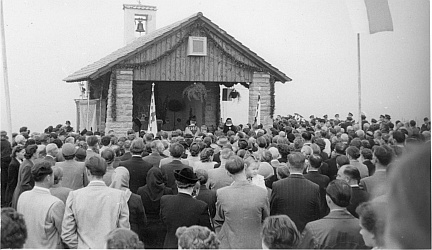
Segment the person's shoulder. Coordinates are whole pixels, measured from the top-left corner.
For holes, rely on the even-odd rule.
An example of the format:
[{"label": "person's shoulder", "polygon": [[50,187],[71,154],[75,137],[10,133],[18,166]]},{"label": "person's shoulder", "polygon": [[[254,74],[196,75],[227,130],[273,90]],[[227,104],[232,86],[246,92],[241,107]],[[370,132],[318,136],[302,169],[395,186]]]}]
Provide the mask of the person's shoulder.
[{"label": "person's shoulder", "polygon": [[310,188],[315,188],[319,189],[319,185],[310,180],[305,177],[304,179],[301,179],[301,184]]},{"label": "person's shoulder", "polygon": [[142,186],[137,189],[137,194],[140,195],[143,193],[144,193],[144,187],[146,186]]},{"label": "person's shoulder", "polygon": [[311,221],[306,224],[304,231],[308,230],[310,232],[315,232],[318,230],[328,230],[329,224],[328,226],[328,221],[329,219],[324,217],[324,218],[317,220]]},{"label": "person's shoulder", "polygon": [[216,193],[218,197],[221,196],[225,195],[226,194],[231,192],[232,188],[231,186],[226,186],[221,188],[220,188],[216,190]]},{"label": "person's shoulder", "polygon": [[258,196],[256,197],[263,196],[267,197],[268,193],[267,189],[265,189],[259,186],[255,185],[251,185],[247,188],[251,188],[249,189],[253,190],[254,195]]},{"label": "person's shoulder", "polygon": [[[330,181],[330,178],[326,175],[322,174],[317,171],[316,174],[316,176],[322,180],[326,181]],[[305,176],[306,178],[306,175]]]},{"label": "person's shoulder", "polygon": [[194,204],[198,207],[202,209],[209,207],[207,206],[209,205],[205,202],[201,200],[195,199],[196,198],[192,199],[191,199],[193,203]]},{"label": "person's shoulder", "polygon": [[130,160],[130,159],[126,160],[122,160],[119,162],[119,166],[124,166],[129,164]]},{"label": "person's shoulder", "polygon": [[376,178],[376,176],[374,175],[370,176],[368,176],[361,179],[360,182],[360,183],[364,182],[368,182]]},{"label": "person's shoulder", "polygon": [[283,178],[283,179],[276,180],[276,181],[272,183],[272,190],[279,188],[283,185],[287,183],[288,182],[287,178]]},{"label": "person's shoulder", "polygon": [[170,201],[168,200],[174,199],[178,196],[177,195],[169,194],[165,195],[164,194],[161,198],[161,202],[166,201]]},{"label": "person's shoulder", "polygon": [[59,189],[58,190],[62,191],[63,192],[69,192],[73,191],[73,189],[66,187],[61,186],[57,188]]},{"label": "person's shoulder", "polygon": [[53,205],[58,206],[62,206],[64,207],[65,205],[63,201],[57,197],[52,195],[50,195],[50,201],[51,201]]},{"label": "person's shoulder", "polygon": [[133,193],[132,192],[129,200],[132,202],[138,203],[142,203],[141,196],[137,194]]}]

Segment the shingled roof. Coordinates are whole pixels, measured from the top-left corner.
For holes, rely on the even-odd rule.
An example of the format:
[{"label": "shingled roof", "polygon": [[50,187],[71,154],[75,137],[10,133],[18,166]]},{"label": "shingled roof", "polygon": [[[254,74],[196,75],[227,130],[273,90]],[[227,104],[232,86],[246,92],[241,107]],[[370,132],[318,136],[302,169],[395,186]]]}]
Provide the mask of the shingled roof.
[{"label": "shingled roof", "polygon": [[109,71],[115,65],[151,45],[153,41],[154,41],[168,33],[173,32],[192,23],[199,19],[200,19],[211,27],[218,31],[222,30],[219,34],[226,37],[230,41],[244,51],[245,54],[249,56],[258,64],[262,65],[270,74],[274,76],[276,81],[284,82],[292,80],[285,75],[285,74],[274,67],[248,48],[228,34],[207,18],[206,19],[200,11],[192,16],[156,30],[138,38],[132,42],[101,59],[75,72],[64,79],[63,80],[67,82],[74,82],[95,79],[99,76]]}]

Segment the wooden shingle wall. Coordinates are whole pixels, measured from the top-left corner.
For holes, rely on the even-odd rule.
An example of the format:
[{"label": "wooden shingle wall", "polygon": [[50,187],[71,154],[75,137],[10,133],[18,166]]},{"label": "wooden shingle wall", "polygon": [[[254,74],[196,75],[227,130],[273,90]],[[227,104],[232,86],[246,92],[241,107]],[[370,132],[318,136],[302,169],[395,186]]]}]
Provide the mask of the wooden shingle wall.
[{"label": "wooden shingle wall", "polygon": [[[210,33],[211,39],[207,38],[207,56],[187,56],[187,39],[183,39],[182,44],[168,55],[162,58],[152,65],[144,66],[134,69],[133,80],[146,81],[189,81],[212,82],[252,82],[253,72],[249,69],[240,67],[231,59],[224,54],[218,46],[222,47],[224,51],[235,57],[235,59],[248,65],[256,67],[254,63],[239,52],[223,40]],[[187,29],[185,28],[176,32],[152,45],[147,49],[133,56],[129,59],[123,62],[127,64],[135,64],[144,62],[159,58],[164,53],[170,50],[185,37],[187,37]],[[201,29],[196,29],[191,32],[191,36],[205,36]],[[213,39],[218,45],[214,45]]]}]

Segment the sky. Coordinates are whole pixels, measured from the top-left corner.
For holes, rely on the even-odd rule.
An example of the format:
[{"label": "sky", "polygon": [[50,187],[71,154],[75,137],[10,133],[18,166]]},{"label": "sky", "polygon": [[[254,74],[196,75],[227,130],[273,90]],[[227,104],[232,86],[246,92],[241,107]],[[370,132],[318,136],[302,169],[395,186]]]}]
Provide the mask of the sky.
[{"label": "sky", "polygon": [[[331,118],[337,113],[344,118],[351,111],[356,117],[358,113],[358,75],[357,36],[352,27],[345,0],[220,0],[216,1],[194,0],[142,0],[141,4],[157,6],[156,27],[160,28],[199,12],[292,79],[284,84],[277,82],[275,89],[275,114],[285,115],[299,113],[306,117],[313,115],[320,117],[326,114]],[[15,133],[22,126],[26,126],[32,131],[41,131],[50,125],[62,124],[69,119],[74,127],[76,123],[76,108],[74,100],[80,97],[78,83],[67,83],[61,80],[85,66],[96,61],[123,46],[123,4],[138,4],[134,0],[3,0],[5,27],[7,63],[12,115],[12,129]],[[390,114],[393,121],[414,119],[421,124],[425,116],[430,117],[430,2],[426,0],[388,0],[393,22],[394,31],[372,34],[361,34],[362,111],[370,118],[378,118],[380,114]],[[7,129],[4,84],[2,70],[1,103],[1,129]]]}]

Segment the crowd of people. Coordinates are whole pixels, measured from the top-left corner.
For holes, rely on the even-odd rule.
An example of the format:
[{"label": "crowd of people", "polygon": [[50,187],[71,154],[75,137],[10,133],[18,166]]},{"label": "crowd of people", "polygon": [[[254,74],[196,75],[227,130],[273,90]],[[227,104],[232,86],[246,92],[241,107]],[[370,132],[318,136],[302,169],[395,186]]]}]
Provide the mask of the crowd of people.
[{"label": "crowd of people", "polygon": [[46,128],[43,133],[30,132],[26,126],[10,136],[1,130],[1,203],[2,209],[1,248],[159,248],[227,249],[332,248],[356,249],[375,248],[431,248],[430,191],[431,150],[430,143],[430,122],[427,117],[419,128],[415,121],[392,123],[390,115],[382,115],[378,120],[361,117],[362,122],[355,122],[350,112],[346,119],[310,116],[309,121],[299,115],[277,116],[271,126],[253,124],[235,125],[230,118],[218,126],[198,126],[193,116],[185,130],[151,132],[130,130],[123,136],[112,130],[106,132],[74,131],[69,122]]}]

